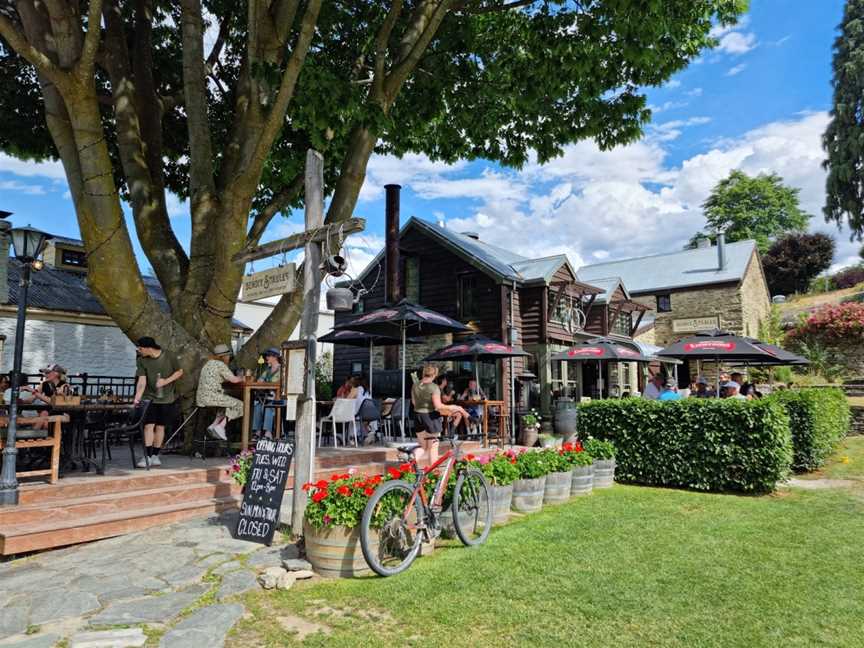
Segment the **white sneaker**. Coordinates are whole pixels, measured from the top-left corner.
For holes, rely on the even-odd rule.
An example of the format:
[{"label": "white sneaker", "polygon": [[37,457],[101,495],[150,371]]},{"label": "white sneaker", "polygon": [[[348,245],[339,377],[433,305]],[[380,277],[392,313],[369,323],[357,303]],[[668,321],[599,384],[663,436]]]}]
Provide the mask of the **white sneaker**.
[{"label": "white sneaker", "polygon": [[[148,467],[147,458],[143,457],[137,462],[136,466],[139,468],[146,468]],[[150,465],[152,465],[152,457],[151,460]]]},{"label": "white sneaker", "polygon": [[161,466],[161,460],[159,456],[158,455],[154,455],[150,457],[150,465],[153,466]]},{"label": "white sneaker", "polygon": [[207,430],[212,436],[220,440],[224,441],[228,440],[224,426],[221,427],[214,424],[208,427]]}]

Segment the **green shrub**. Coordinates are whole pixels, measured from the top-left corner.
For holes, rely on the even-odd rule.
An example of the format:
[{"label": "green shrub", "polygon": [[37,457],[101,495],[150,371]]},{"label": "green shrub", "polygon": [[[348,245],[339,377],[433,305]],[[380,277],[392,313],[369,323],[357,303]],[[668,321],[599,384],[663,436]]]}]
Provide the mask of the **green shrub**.
[{"label": "green shrub", "polygon": [[549,471],[546,459],[540,451],[525,451],[517,456],[516,466],[519,470],[519,475],[520,479],[535,479],[546,475]]},{"label": "green shrub", "polygon": [[707,491],[769,492],[788,474],[792,453],[789,419],[783,406],[770,399],[750,401],[703,399],[689,399],[671,402],[660,402],[637,399],[591,401],[580,406],[580,435],[614,441],[617,480],[656,486],[684,487]]},{"label": "green shrub", "polygon": [[480,459],[481,469],[490,484],[497,486],[507,486],[520,478],[520,472],[518,467],[510,457],[499,452],[492,458],[485,457]]},{"label": "green shrub", "polygon": [[843,391],[837,388],[812,388],[781,391],[769,397],[783,404],[790,419],[790,426],[793,445],[793,469],[797,471],[808,471],[818,469],[837,447],[840,440],[848,433],[850,421],[850,410],[848,401]]},{"label": "green shrub", "polygon": [[547,448],[540,451],[539,453],[546,465],[547,473],[560,472],[569,472],[572,468],[567,458],[563,456],[562,451],[557,448]]},{"label": "green shrub", "polygon": [[615,456],[615,446],[611,441],[594,438],[588,438],[583,445],[585,450],[594,460],[612,460]]}]

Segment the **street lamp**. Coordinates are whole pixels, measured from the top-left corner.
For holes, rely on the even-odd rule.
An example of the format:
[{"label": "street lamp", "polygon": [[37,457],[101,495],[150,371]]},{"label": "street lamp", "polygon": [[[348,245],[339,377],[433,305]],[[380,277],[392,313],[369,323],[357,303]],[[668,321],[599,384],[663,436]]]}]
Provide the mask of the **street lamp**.
[{"label": "street lamp", "polygon": [[0,475],[0,506],[18,505],[18,485],[16,473],[17,450],[16,446],[17,426],[17,401],[19,396],[24,335],[28,289],[31,282],[31,269],[43,251],[46,241],[53,237],[29,226],[21,228],[13,228],[7,235],[11,237],[15,257],[21,262],[19,288],[17,297],[18,307],[12,371],[10,375],[11,391],[6,445],[3,451],[2,464],[2,475]]}]

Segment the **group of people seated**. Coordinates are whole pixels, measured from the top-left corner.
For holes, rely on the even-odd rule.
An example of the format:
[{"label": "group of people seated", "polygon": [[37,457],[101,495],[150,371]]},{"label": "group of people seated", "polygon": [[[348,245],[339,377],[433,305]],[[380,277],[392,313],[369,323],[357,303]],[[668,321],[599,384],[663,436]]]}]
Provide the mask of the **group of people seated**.
[{"label": "group of people seated", "polygon": [[[680,390],[676,379],[659,372],[651,376],[642,394],[642,398],[649,400],[667,401],[680,400],[685,397],[696,398],[716,398],[718,395],[705,376],[698,376],[690,385],[689,389],[684,393]],[[752,383],[748,382],[740,372],[727,373],[723,372],[719,375],[720,398],[726,398],[738,400],[747,400],[761,398],[761,394]]]},{"label": "group of people seated", "polygon": [[[59,364],[52,364],[39,370],[42,379],[36,387],[27,384],[19,386],[18,403],[19,407],[24,406],[19,412],[19,425],[26,425],[35,429],[47,429],[49,410],[54,396],[59,394],[64,395],[71,393],[71,389],[67,381],[67,370]],[[11,381],[9,375],[5,374],[0,377],[0,405],[10,405],[12,398]],[[43,404],[45,409],[39,408]]]}]

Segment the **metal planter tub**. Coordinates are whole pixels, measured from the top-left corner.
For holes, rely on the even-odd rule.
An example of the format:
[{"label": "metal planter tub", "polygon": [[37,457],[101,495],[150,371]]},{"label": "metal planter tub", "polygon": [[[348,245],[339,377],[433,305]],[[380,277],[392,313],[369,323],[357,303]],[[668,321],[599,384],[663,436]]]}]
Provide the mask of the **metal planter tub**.
[{"label": "metal planter tub", "polygon": [[609,460],[594,460],[594,481],[593,486],[595,489],[600,488],[608,488],[614,485],[614,475],[616,463],[614,458]]},{"label": "metal planter tub", "polygon": [[572,483],[572,470],[550,473],[546,477],[543,500],[543,504],[554,504],[568,501],[570,494]]},{"label": "metal planter tub", "polygon": [[546,479],[546,475],[535,479],[521,479],[517,480],[513,483],[512,500],[511,508],[515,511],[523,513],[532,513],[542,510]]},{"label": "metal planter tub", "polygon": [[573,468],[572,473],[572,483],[570,493],[571,496],[589,495],[592,491],[594,482],[594,465],[578,466]]},{"label": "metal planter tub", "polygon": [[373,574],[366,562],[362,552],[360,541],[360,528],[347,529],[343,527],[330,527],[322,529],[317,529],[304,521],[304,538],[307,558],[312,565],[315,572],[324,577],[332,578],[341,577],[357,577]]}]

